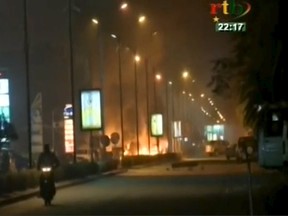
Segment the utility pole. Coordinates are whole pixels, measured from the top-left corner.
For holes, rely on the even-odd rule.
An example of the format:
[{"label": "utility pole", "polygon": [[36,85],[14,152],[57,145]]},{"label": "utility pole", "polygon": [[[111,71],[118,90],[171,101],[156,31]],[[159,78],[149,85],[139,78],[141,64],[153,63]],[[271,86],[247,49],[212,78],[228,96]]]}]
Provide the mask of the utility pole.
[{"label": "utility pole", "polygon": [[68,0],[68,13],[69,31],[69,45],[70,53],[69,51],[70,57],[70,72],[71,90],[71,100],[73,113],[72,117],[73,121],[73,153],[74,151],[73,158],[73,162],[76,163],[77,161],[77,155],[76,136],[76,122],[75,105],[75,99],[74,94],[75,90],[74,79],[74,65],[73,46],[73,40],[72,21],[72,0]]},{"label": "utility pole", "polygon": [[149,75],[148,64],[148,60],[146,57],[145,61],[145,65],[146,79],[146,99],[147,103],[146,101],[147,109],[146,107],[147,111],[147,134],[148,148],[149,156],[151,152],[150,147],[151,143],[150,145],[150,117],[149,100]]},{"label": "utility pole", "polygon": [[31,124],[31,110],[30,91],[30,68],[29,48],[28,29],[27,9],[27,0],[25,0],[23,1],[24,15],[24,44],[25,62],[26,82],[26,90],[27,88],[26,94],[26,98],[27,106],[26,104],[27,118],[27,123],[28,145],[29,165],[30,168],[33,168],[32,149]]}]

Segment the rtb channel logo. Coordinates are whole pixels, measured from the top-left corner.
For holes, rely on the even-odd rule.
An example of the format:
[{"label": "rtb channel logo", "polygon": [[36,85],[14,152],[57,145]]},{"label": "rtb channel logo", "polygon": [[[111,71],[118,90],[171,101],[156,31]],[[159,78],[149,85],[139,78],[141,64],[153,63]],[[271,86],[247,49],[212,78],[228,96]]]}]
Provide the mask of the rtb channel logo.
[{"label": "rtb channel logo", "polygon": [[229,0],[225,0],[221,2],[211,3],[210,6],[210,14],[212,15],[214,23],[215,22],[219,22],[219,20],[227,22],[227,21],[231,21],[236,20],[248,14],[251,10],[251,4],[248,4],[250,3],[243,1]]}]

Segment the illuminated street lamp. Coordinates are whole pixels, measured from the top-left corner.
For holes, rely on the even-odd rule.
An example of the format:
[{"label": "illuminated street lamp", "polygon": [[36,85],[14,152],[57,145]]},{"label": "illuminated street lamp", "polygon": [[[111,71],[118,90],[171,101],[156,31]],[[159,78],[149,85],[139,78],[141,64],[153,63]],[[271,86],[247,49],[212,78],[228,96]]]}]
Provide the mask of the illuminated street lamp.
[{"label": "illuminated street lamp", "polygon": [[189,72],[188,71],[184,71],[182,74],[182,76],[185,80],[186,79],[189,77]]},{"label": "illuminated street lamp", "polygon": [[92,22],[97,25],[98,23],[99,25],[99,23],[98,19],[94,18],[93,17]]},{"label": "illuminated street lamp", "polygon": [[200,96],[202,97],[200,98],[204,98],[205,96],[205,94],[203,92]]},{"label": "illuminated street lamp", "polygon": [[134,59],[137,64],[140,60],[140,56],[139,55],[135,55]]},{"label": "illuminated street lamp", "polygon": [[155,76],[156,80],[161,80],[162,78],[161,74],[156,74]]},{"label": "illuminated street lamp", "polygon": [[120,7],[121,10],[126,10],[128,6],[129,5],[125,2],[123,2]]},{"label": "illuminated street lamp", "polygon": [[139,16],[138,21],[140,23],[144,23],[146,21],[146,17],[144,15],[140,15],[142,16]]},{"label": "illuminated street lamp", "polygon": [[157,30],[156,32],[155,30],[152,34],[153,36],[157,36],[158,34]]}]

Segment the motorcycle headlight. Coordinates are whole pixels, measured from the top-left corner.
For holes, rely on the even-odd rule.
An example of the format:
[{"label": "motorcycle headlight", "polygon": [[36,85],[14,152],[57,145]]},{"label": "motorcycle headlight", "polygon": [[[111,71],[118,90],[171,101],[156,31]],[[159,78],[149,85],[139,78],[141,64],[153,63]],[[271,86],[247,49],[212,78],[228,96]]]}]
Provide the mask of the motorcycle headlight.
[{"label": "motorcycle headlight", "polygon": [[43,167],[41,168],[42,172],[50,172],[52,168],[50,167]]}]

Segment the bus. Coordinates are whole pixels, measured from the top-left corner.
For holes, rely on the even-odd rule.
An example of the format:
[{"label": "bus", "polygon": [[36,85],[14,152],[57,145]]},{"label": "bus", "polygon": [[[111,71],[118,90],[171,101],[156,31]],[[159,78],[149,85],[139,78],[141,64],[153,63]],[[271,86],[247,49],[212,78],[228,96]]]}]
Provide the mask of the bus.
[{"label": "bus", "polygon": [[271,168],[282,168],[288,164],[288,106],[283,107],[270,107],[265,113],[263,126],[259,129],[258,136],[258,162],[261,167],[270,169]]}]

